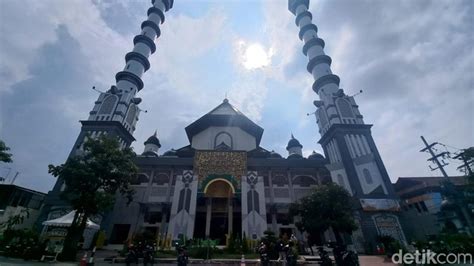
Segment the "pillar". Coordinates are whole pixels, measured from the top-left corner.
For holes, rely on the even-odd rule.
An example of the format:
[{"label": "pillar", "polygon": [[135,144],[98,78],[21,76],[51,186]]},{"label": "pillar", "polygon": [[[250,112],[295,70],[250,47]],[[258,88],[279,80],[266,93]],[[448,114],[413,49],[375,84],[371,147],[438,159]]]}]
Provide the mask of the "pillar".
[{"label": "pillar", "polygon": [[228,200],[228,231],[229,237],[233,232],[233,202],[232,197],[229,197]]},{"label": "pillar", "polygon": [[207,197],[207,201],[206,208],[207,206],[206,213],[206,223],[205,234],[206,238],[209,238],[210,234],[210,227],[212,215],[212,199],[210,196],[208,199]]}]

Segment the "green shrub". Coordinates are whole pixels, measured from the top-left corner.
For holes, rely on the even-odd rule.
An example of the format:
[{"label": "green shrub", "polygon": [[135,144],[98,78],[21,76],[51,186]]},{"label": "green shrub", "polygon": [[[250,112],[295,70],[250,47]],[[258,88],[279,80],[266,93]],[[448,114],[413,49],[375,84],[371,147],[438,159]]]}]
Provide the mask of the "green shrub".
[{"label": "green shrub", "polygon": [[442,234],[429,241],[416,241],[414,245],[418,250],[429,249],[437,253],[465,253],[474,254],[474,237],[466,235],[460,234]]},{"label": "green shrub", "polygon": [[217,241],[212,240],[208,239],[205,240],[201,239],[193,239],[190,243],[188,251],[189,256],[195,258],[206,259],[210,259],[214,257],[214,255],[221,252],[216,246]]},{"label": "green shrub", "polygon": [[264,233],[264,236],[261,238],[261,242],[263,242],[266,244],[267,248],[267,253],[270,259],[277,259],[279,254],[278,253],[276,249],[277,239],[274,232],[270,230],[266,230]]},{"label": "green shrub", "polygon": [[245,232],[244,233],[242,239],[242,243],[241,247],[242,253],[246,254],[247,253],[249,252],[248,242]]},{"label": "green shrub", "polygon": [[32,259],[39,259],[44,252],[47,243],[39,241],[39,235],[36,231],[23,229],[24,230],[14,229],[8,229],[3,232],[3,237],[0,243],[0,248],[4,251],[4,255],[10,257],[15,257],[22,258],[27,260]]}]

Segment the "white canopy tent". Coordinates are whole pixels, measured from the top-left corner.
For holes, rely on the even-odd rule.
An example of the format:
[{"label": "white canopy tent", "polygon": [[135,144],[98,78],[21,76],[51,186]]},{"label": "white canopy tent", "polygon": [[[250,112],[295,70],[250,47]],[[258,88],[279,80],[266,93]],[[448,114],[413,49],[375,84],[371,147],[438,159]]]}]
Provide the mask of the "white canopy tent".
[{"label": "white canopy tent", "polygon": [[[63,216],[58,218],[43,222],[43,225],[50,226],[64,227],[68,227],[72,224],[76,211],[74,210]],[[91,229],[95,229],[97,230],[101,227],[89,219],[87,221],[86,228]]]},{"label": "white canopy tent", "polygon": [[[76,211],[74,210],[63,216],[58,218],[46,221],[42,223],[44,226],[42,234],[45,234],[48,230],[48,228],[54,228],[61,227],[65,228],[70,227],[73,221]],[[89,248],[92,243],[93,238],[95,233],[100,229],[100,226],[89,219],[87,221],[86,227],[83,234],[84,239],[83,248]]]}]

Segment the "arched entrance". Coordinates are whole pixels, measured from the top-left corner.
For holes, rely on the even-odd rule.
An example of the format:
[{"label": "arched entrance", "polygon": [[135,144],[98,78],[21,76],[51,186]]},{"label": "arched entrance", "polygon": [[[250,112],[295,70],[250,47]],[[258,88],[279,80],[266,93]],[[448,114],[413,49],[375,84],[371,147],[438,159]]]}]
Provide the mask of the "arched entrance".
[{"label": "arched entrance", "polygon": [[195,237],[202,238],[208,238],[218,240],[221,245],[225,244],[226,239],[226,235],[233,233],[239,233],[241,229],[240,220],[240,203],[235,199],[236,192],[232,183],[226,179],[222,178],[216,178],[206,184],[203,190],[203,195],[197,204],[197,214],[195,222]]}]

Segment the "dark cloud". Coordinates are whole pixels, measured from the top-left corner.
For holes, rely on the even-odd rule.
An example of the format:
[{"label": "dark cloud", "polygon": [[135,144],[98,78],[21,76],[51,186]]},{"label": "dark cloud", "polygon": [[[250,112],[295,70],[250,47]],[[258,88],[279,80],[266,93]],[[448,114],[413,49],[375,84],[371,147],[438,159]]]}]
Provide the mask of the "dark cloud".
[{"label": "dark cloud", "polygon": [[[374,123],[373,132],[375,140],[393,180],[402,175],[423,175],[427,173],[426,156],[418,152],[421,144],[418,136],[425,134],[429,140],[442,142],[459,147],[473,144],[472,105],[473,63],[472,42],[473,1],[424,1],[370,1],[331,0],[313,2],[311,8],[321,36],[326,42],[326,51],[333,59],[333,68],[341,78],[341,84],[349,94],[363,88],[366,92],[356,98],[367,123]],[[131,47],[131,36],[137,33],[150,5],[150,1],[127,1],[95,0],[93,8],[89,3],[83,10],[90,10],[94,23],[76,22],[77,18],[64,13],[61,5],[51,3],[42,11],[31,10],[29,23],[19,31],[10,23],[13,19],[0,19],[1,32],[4,37],[0,47],[4,53],[29,65],[27,78],[1,91],[1,136],[12,148],[15,158],[13,168],[21,172],[18,180],[19,184],[45,191],[50,189],[55,180],[47,174],[47,163],[63,163],[80,129],[79,119],[85,119],[97,96],[89,87],[107,88],[104,81],[113,82],[113,71],[118,71],[123,65],[123,56]],[[133,145],[139,154],[143,149],[143,141],[157,129],[164,151],[188,145],[184,127],[220,103],[222,95],[235,83],[236,89],[243,82],[237,74],[228,82],[212,80],[215,64],[206,62],[222,62],[222,55],[232,52],[227,48],[221,53],[209,53],[224,43],[228,46],[237,37],[226,21],[226,11],[212,9],[202,16],[185,16],[179,5],[170,12],[157,46],[157,51],[150,59],[152,67],[144,76],[145,88],[137,95],[144,99],[141,107],[150,111],[141,115],[134,137],[138,140]],[[272,3],[272,11],[283,12],[284,16],[269,15],[273,20],[287,20],[291,27],[283,23],[272,24],[271,31],[262,31],[264,35],[276,30],[276,57],[283,61],[293,57],[291,63],[283,64],[282,75],[269,79],[269,96],[257,98],[265,103],[261,124],[266,129],[263,141],[265,148],[279,150],[283,155],[291,130],[296,134],[307,150],[321,150],[316,142],[319,138],[313,118],[305,116],[314,108],[310,102],[317,97],[312,91],[307,95],[312,82],[311,76],[306,70],[307,59],[301,54],[302,42],[295,46],[297,39],[297,29],[283,1]],[[44,28],[38,17],[61,23],[66,19],[69,27],[59,26],[56,30],[56,41],[50,41],[36,49],[24,49],[33,51],[34,59],[18,57],[14,45],[26,43]],[[11,80],[19,75],[16,68],[10,67],[15,62],[6,62],[9,67],[1,69],[0,77]],[[106,46],[124,40],[128,41],[126,46]],[[244,21],[237,22],[245,27],[258,27]],[[188,10],[190,2],[180,2],[183,10]],[[62,16],[48,14],[49,10],[59,10]],[[205,3],[205,8],[214,7],[214,4]],[[11,39],[13,32],[17,38]]]},{"label": "dark cloud", "polygon": [[[378,1],[370,0],[362,1],[332,0],[330,1],[312,1],[311,10],[313,18],[319,29],[318,35],[326,41],[325,52],[333,58],[333,71],[341,77],[341,86],[350,94],[362,89],[366,92],[356,98],[366,123],[374,124],[373,133],[385,163],[394,181],[398,176],[438,175],[437,171],[429,174],[425,155],[418,152],[422,145],[419,136],[424,135],[433,141],[439,141],[457,147],[473,146],[473,125],[472,92],[474,81],[474,55],[472,51],[474,36],[472,29],[474,1],[432,1],[428,0],[410,1]],[[306,70],[300,64],[302,59],[306,60],[299,49],[295,53],[294,61],[288,64],[285,73],[295,73]],[[457,174],[454,165],[450,169],[449,174]]]},{"label": "dark cloud", "polygon": [[1,114],[3,123],[2,135],[6,142],[12,149],[14,160],[12,167],[20,172],[17,183],[47,192],[55,180],[47,175],[47,165],[51,163],[63,163],[70,149],[64,147],[71,147],[79,131],[79,125],[78,120],[86,118],[87,114],[77,111],[92,106],[94,94],[90,92],[90,84],[88,80],[91,76],[89,64],[81,52],[81,48],[78,42],[70,35],[66,26],[60,24],[56,30],[57,41],[45,44],[37,50],[36,57],[28,70],[30,77],[11,86],[10,92],[2,94]]}]

